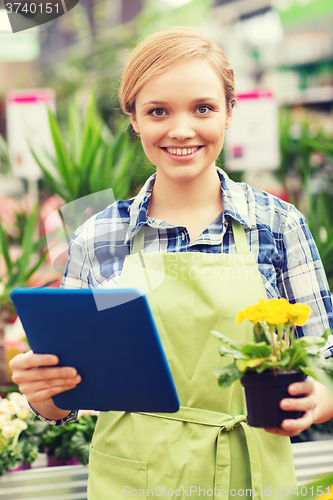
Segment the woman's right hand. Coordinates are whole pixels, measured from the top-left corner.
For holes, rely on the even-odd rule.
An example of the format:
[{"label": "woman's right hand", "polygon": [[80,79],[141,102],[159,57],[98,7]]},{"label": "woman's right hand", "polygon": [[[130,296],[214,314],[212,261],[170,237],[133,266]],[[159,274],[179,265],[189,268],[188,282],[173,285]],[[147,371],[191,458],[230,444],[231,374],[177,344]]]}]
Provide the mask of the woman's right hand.
[{"label": "woman's right hand", "polygon": [[76,369],[72,367],[58,367],[59,360],[57,356],[44,354],[36,354],[31,351],[16,356],[10,361],[9,365],[12,372],[12,379],[14,383],[18,385],[20,392],[24,394],[29,402],[35,407],[34,403],[42,403],[49,402],[54,395],[68,390],[73,388],[81,381],[81,377],[77,373]]}]

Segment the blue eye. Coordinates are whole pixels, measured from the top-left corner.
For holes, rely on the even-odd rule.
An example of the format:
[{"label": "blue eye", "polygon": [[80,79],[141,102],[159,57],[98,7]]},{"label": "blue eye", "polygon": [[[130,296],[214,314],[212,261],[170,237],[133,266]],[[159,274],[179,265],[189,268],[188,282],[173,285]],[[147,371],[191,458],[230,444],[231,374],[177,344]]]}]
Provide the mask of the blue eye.
[{"label": "blue eye", "polygon": [[163,116],[164,112],[165,111],[161,108],[156,108],[158,109],[154,109],[150,111],[149,110],[149,114],[152,114],[154,116]]},{"label": "blue eye", "polygon": [[207,114],[207,112],[211,109],[207,106],[199,106],[197,109],[197,110],[199,113],[200,114]]}]

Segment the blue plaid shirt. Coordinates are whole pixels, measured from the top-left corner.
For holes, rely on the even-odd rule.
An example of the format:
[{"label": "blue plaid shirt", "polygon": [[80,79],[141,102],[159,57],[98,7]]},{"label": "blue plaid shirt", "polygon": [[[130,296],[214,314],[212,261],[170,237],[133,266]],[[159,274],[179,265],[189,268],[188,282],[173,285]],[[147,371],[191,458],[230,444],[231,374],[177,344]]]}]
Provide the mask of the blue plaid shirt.
[{"label": "blue plaid shirt", "polygon": [[[109,287],[117,286],[125,258],[131,251],[134,237],[142,226],[146,224],[144,252],[187,252],[236,253],[231,222],[232,218],[244,226],[250,249],[255,257],[268,298],[277,298],[284,297],[291,303],[299,302],[307,304],[311,307],[312,313],[305,326],[297,328],[297,335],[321,335],[329,326],[333,331],[333,319],[331,295],[323,267],[316,246],[303,215],[293,206],[268,193],[251,187],[245,183],[234,183],[222,169],[216,168],[220,178],[223,201],[223,211],[203,232],[194,242],[190,243],[190,237],[186,227],[173,225],[158,219],[147,217],[149,202],[156,175],[152,175],[146,182],[137,196],[128,200],[117,201],[90,219],[74,233],[69,249],[69,257],[61,286],[67,288]],[[333,356],[333,337],[330,338],[325,350],[325,357]],[[75,418],[75,411],[68,416],[66,420]]]}]

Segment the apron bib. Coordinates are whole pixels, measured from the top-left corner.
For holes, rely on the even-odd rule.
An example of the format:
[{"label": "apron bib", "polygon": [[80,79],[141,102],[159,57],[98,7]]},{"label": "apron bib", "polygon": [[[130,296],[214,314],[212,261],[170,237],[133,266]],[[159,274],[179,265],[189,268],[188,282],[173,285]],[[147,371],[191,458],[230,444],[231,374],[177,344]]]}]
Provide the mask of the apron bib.
[{"label": "apron bib", "polygon": [[247,321],[238,326],[235,320],[238,311],[267,296],[253,255],[249,250],[243,225],[232,221],[237,254],[218,254],[195,252],[143,253],[144,241],[144,226],[134,238],[132,254],[126,257],[119,284],[123,287],[135,287],[143,290],[146,294],[174,380],[181,406],[179,411],[173,414],[147,413],[101,412],[97,422],[90,453],[88,491],[89,500],[116,500],[136,495],[142,498],[161,496],[170,499],[206,496],[216,499],[231,499],[240,496],[260,500],[265,496],[277,497],[286,486],[296,486],[290,438],[269,434],[263,430],[247,426],[242,388],[239,380],[224,390],[219,387],[212,368],[228,364],[232,361],[219,355],[219,341],[209,333],[214,329],[242,342],[252,340],[252,324]]}]

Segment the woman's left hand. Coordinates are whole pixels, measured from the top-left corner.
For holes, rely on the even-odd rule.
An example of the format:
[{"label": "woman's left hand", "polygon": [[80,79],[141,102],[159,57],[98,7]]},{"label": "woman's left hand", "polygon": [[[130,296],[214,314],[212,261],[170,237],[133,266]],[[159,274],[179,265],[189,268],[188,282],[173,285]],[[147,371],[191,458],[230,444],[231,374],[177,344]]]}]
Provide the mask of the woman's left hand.
[{"label": "woman's left hand", "polygon": [[[265,429],[268,432],[284,436],[294,437],[306,429],[310,427],[313,423],[321,421],[322,422],[326,420],[322,413],[326,414],[327,406],[327,398],[326,401],[325,410],[321,409],[327,389],[320,383],[314,380],[305,380],[307,381],[291,384],[288,388],[288,392],[293,396],[298,395],[302,395],[305,397],[297,398],[286,398],[280,401],[280,406],[283,410],[290,411],[305,411],[304,415],[300,418],[296,419],[290,419],[286,418],[282,423],[280,427]],[[331,411],[326,418],[329,419],[333,410],[333,400],[331,395]]]}]

